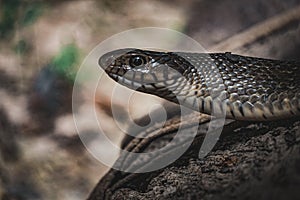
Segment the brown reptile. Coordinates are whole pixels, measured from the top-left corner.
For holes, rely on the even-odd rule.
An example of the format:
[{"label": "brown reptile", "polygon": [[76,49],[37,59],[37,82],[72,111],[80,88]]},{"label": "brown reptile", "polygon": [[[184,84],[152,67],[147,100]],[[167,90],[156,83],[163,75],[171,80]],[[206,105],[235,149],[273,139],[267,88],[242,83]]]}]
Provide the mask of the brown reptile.
[{"label": "brown reptile", "polygon": [[[100,65],[110,77],[121,84],[133,89],[159,96],[173,102],[178,103],[203,113],[210,114],[214,111],[220,116],[243,121],[228,124],[222,132],[246,125],[248,121],[267,121],[288,118],[300,115],[300,91],[299,84],[300,66],[298,61],[282,61],[236,55],[228,53],[203,54],[179,52],[159,52],[136,49],[121,49],[103,55],[99,61]],[[128,151],[135,152],[144,152],[157,138],[172,137],[180,125],[188,131],[188,127],[200,124],[196,140],[192,145],[200,145],[207,129],[207,122],[211,119],[206,115],[196,116],[195,112],[184,121],[179,120],[180,113],[170,113],[170,118],[164,125],[150,128],[137,135],[140,136],[151,136],[146,138],[135,138],[127,137],[123,143],[123,148]],[[94,190],[89,199],[109,199],[116,188],[133,179],[136,175],[123,172],[112,169],[100,182]],[[133,160],[126,155],[121,156],[115,165],[123,165],[129,168],[140,168],[154,159],[159,160],[177,151],[171,150],[166,154],[146,159],[141,162]]]}]

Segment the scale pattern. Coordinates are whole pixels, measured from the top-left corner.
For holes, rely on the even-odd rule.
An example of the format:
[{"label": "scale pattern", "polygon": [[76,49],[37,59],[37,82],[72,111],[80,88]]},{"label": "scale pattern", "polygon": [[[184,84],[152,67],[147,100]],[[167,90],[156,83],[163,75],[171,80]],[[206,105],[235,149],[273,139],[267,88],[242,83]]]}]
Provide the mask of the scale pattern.
[{"label": "scale pattern", "polygon": [[120,49],[104,54],[99,60],[99,64],[109,76],[121,84],[133,89],[158,96],[183,105],[207,114],[218,115],[227,115],[225,117],[240,120],[250,120],[259,121],[279,119],[295,116],[300,114],[300,64],[296,61],[284,61],[244,56],[228,53],[209,53],[167,52],[162,52],[134,49]]}]

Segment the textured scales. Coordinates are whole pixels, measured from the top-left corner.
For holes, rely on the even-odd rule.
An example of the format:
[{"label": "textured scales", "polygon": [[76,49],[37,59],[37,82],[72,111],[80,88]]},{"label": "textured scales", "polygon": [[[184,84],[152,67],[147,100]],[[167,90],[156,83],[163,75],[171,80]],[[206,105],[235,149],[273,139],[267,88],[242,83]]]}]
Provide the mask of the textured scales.
[{"label": "textured scales", "polygon": [[251,57],[242,56],[229,53],[213,53],[209,54],[203,53],[171,52],[160,52],[136,49],[120,49],[105,54],[99,60],[100,65],[110,77],[121,84],[133,89],[158,96],[201,112],[218,116],[225,114],[227,118],[242,120],[258,120],[256,121],[279,119],[295,116],[300,114],[300,85],[299,87],[300,66],[299,62],[293,61],[283,61]]}]

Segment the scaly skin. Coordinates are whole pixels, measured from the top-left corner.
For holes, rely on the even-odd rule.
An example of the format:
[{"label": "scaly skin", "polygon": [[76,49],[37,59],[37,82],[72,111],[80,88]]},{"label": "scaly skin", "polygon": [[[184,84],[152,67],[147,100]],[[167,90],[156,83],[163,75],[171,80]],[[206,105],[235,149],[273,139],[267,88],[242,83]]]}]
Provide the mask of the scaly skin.
[{"label": "scaly skin", "polygon": [[161,97],[168,100],[207,114],[218,116],[222,116],[226,115],[226,118],[247,121],[267,121],[286,118],[300,114],[300,63],[295,61],[283,61],[260,58],[242,56],[229,53],[212,53],[208,54],[202,53],[170,52],[160,52],[136,49],[120,49],[104,54],[99,61],[100,65],[110,77],[129,88]]}]

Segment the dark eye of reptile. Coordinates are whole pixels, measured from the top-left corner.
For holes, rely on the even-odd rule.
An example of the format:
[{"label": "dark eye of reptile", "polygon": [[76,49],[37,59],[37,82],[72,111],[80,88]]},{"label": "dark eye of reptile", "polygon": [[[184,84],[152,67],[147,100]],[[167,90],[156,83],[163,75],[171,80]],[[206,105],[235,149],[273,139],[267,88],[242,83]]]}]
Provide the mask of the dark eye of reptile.
[{"label": "dark eye of reptile", "polygon": [[135,56],[131,58],[130,59],[129,64],[133,67],[138,67],[144,64],[145,64],[145,58],[144,58],[140,56]]}]

